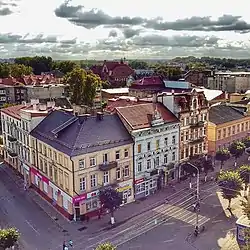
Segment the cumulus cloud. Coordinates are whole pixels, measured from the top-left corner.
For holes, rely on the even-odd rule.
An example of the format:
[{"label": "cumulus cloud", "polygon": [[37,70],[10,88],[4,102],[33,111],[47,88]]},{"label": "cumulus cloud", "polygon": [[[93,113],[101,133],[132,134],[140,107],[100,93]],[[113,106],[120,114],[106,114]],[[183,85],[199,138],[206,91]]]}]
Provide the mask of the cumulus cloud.
[{"label": "cumulus cloud", "polygon": [[18,5],[14,2],[16,2],[15,0],[11,1],[12,0],[8,0],[2,1],[0,0],[0,16],[5,16],[9,15],[13,13],[13,7],[15,7]]},{"label": "cumulus cloud", "polygon": [[123,30],[123,34],[125,38],[130,38],[140,34],[141,30],[139,29],[126,28]]},{"label": "cumulus cloud", "polygon": [[117,31],[115,30],[111,30],[109,33],[109,37],[117,37],[118,35]]},{"label": "cumulus cloud", "polygon": [[164,21],[163,18],[159,17],[152,19],[147,19],[142,17],[138,17],[118,16],[113,17],[98,9],[94,9],[88,10],[81,6],[72,6],[67,2],[58,7],[55,11],[56,16],[63,18],[67,18],[71,22],[77,25],[82,26],[88,29],[95,28],[101,26],[116,27],[120,25],[121,27],[126,26],[140,26],[156,30],[192,31],[221,31],[250,32],[250,24],[243,20],[241,16],[225,15],[221,16],[216,20],[212,20],[210,16],[202,17],[194,16],[190,18],[180,19],[170,22]]}]

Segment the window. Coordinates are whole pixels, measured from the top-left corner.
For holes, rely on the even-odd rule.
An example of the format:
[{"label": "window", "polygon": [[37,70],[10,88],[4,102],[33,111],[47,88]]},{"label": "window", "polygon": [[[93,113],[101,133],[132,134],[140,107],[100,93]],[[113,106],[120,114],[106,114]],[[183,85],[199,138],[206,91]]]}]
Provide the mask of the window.
[{"label": "window", "polygon": [[47,155],[47,149],[45,145],[43,145],[43,153],[46,157]]},{"label": "window", "polygon": [[[168,162],[168,155],[166,153],[164,156],[164,164],[167,164]],[[183,158],[184,158],[184,157],[183,156]]]},{"label": "window", "polygon": [[96,166],[96,158],[94,157],[90,157],[90,167]]},{"label": "window", "polygon": [[149,142],[147,142],[147,150],[150,151],[151,149],[151,143]]},{"label": "window", "polygon": [[54,169],[54,180],[56,184],[58,181],[58,172],[56,166]]},{"label": "window", "polygon": [[107,171],[106,170],[103,174],[103,184],[106,185],[109,183],[109,172]]},{"label": "window", "polygon": [[62,160],[62,156],[63,155],[59,154],[59,164],[62,165],[63,164]]},{"label": "window", "polygon": [[164,140],[165,147],[166,146],[168,146],[168,140],[167,136]]},{"label": "window", "polygon": [[243,133],[244,129],[244,123],[242,123],[241,126],[241,130]]},{"label": "window", "polygon": [[57,161],[57,154],[54,150],[54,161],[58,162]]},{"label": "window", "polygon": [[228,136],[231,136],[231,127],[228,127]]},{"label": "window", "polygon": [[125,177],[129,177],[129,173],[130,175],[129,170],[129,166],[125,166],[123,172],[123,176]]},{"label": "window", "polygon": [[160,145],[160,140],[156,140],[156,150],[158,150]]},{"label": "window", "polygon": [[122,169],[118,168],[116,170],[116,178],[117,180],[121,179],[121,170]]},{"label": "window", "polygon": [[147,169],[151,169],[151,159],[148,159],[147,162]]},{"label": "window", "polygon": [[44,171],[47,176],[48,172],[47,161],[44,161]]},{"label": "window", "polygon": [[80,187],[80,191],[85,191],[86,189],[86,182],[85,177],[81,177],[79,181]]},{"label": "window", "polygon": [[236,125],[232,126],[232,135],[236,134],[235,133],[235,126]]},{"label": "window", "polygon": [[160,162],[159,157],[156,157],[155,162],[155,166],[158,167],[159,165],[159,160]]},{"label": "window", "polygon": [[98,200],[96,199],[95,199],[91,200],[91,201],[86,203],[86,209],[87,211],[96,210],[98,207]]},{"label": "window", "polygon": [[103,155],[103,163],[107,163],[108,161],[108,155],[109,154],[105,153]]},{"label": "window", "polygon": [[172,144],[176,144],[176,136],[174,134],[172,137]]},{"label": "window", "polygon": [[118,160],[120,159],[120,151],[116,151],[115,154],[115,159]]},{"label": "window", "polygon": [[69,189],[69,177],[68,173],[64,173],[65,187],[65,189],[68,193]]},{"label": "window", "polygon": [[42,159],[38,160],[40,161],[40,168],[39,168],[42,172],[43,170],[43,160]]},{"label": "window", "polygon": [[172,152],[172,161],[175,161],[176,159],[176,153],[174,152]]},{"label": "window", "polygon": [[79,167],[80,169],[84,169],[85,167],[85,159],[80,159],[79,162]]},{"label": "window", "polygon": [[237,124],[237,133],[240,132],[240,124]]},{"label": "window", "polygon": [[59,169],[59,184],[62,188],[63,186],[63,170]]},{"label": "window", "polygon": [[142,170],[142,162],[138,162],[137,167],[137,172],[141,172]]},{"label": "window", "polygon": [[49,175],[50,179],[53,179],[53,169],[51,163],[49,166]]},{"label": "window", "polygon": [[48,149],[48,154],[51,159],[52,157],[52,150],[50,149]]},{"label": "window", "polygon": [[218,140],[222,139],[221,138],[221,130],[218,130]]},{"label": "window", "polygon": [[128,158],[129,156],[129,151],[130,150],[126,149],[124,151],[124,158]]},{"label": "window", "polygon": [[226,138],[226,128],[224,128],[223,131],[223,138]]},{"label": "window", "polygon": [[97,176],[98,175],[94,174],[90,176],[90,180],[91,182],[90,185],[91,183],[91,188],[98,186],[97,185]]},{"label": "window", "polygon": [[141,144],[138,144],[137,147],[137,152],[140,153],[141,153]]},{"label": "window", "polygon": [[68,161],[67,157],[64,157],[64,167],[67,168],[68,168]]},{"label": "window", "polygon": [[40,142],[38,145],[38,151],[41,152],[42,150],[42,144]]}]

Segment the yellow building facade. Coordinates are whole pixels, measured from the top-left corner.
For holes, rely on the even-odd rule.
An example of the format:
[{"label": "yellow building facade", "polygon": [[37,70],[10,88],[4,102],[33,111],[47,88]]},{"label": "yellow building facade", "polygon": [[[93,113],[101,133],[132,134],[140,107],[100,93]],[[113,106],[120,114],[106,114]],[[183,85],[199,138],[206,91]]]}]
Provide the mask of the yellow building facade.
[{"label": "yellow building facade", "polygon": [[250,116],[240,112],[229,106],[224,105],[220,105],[211,108],[209,113],[208,132],[208,150],[210,155],[215,155],[216,151],[224,147],[228,147],[232,142],[237,140],[241,140],[248,136],[250,128]]},{"label": "yellow building facade", "polygon": [[[106,187],[111,187],[117,190],[121,195],[123,199],[123,204],[129,203],[134,201],[133,181],[133,142],[130,136],[123,140],[111,141],[104,141],[89,145],[85,150],[76,147],[68,150],[72,153],[65,152],[65,148],[54,142],[61,142],[58,137],[47,141],[43,138],[39,138],[39,133],[31,132],[31,166],[30,175],[32,184],[41,195],[50,202],[63,214],[70,219],[78,220],[82,220],[88,217],[97,216],[104,212],[101,207],[99,199],[99,192]],[[42,125],[34,130],[39,130]],[[57,149],[62,147],[62,151]],[[118,117],[114,118],[117,122]],[[90,151],[85,153],[82,151]],[[72,155],[76,150],[77,152]],[[67,137],[67,133],[64,135]],[[80,151],[83,153],[78,153]]]}]

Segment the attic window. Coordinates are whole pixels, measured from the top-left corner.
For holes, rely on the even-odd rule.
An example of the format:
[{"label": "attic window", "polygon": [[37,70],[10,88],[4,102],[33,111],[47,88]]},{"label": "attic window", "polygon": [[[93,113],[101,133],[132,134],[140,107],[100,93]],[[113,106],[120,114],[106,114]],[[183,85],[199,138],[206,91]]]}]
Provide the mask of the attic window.
[{"label": "attic window", "polygon": [[193,109],[197,109],[197,99],[193,99],[193,105],[192,103]]}]

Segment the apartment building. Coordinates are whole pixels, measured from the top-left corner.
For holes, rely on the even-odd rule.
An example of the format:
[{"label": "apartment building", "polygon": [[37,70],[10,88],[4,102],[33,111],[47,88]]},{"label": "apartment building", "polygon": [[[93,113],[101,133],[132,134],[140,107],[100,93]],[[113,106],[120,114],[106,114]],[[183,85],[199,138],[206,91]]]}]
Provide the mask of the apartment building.
[{"label": "apartment building", "polygon": [[122,194],[124,204],[134,201],[133,184],[133,142],[131,137],[116,114],[106,115],[99,113],[95,116],[84,115],[80,116],[76,116],[71,113],[63,111],[52,111],[31,133],[32,160],[31,177],[32,185],[49,201],[53,203],[58,210],[70,219],[79,220],[96,215],[102,212],[99,197],[100,190],[107,187],[112,187]]},{"label": "apartment building", "polygon": [[[208,102],[203,92],[197,92],[194,88],[192,91],[183,93],[163,93],[157,97],[159,102],[163,103],[181,122],[180,133],[180,154],[179,158],[181,162],[189,159],[196,155],[203,155],[208,153],[207,133],[208,110],[209,110]],[[180,173],[183,174],[183,171]]]},{"label": "apartment building", "polygon": [[241,140],[249,135],[250,125],[250,120],[249,111],[245,112],[240,109],[241,108],[234,107],[227,105],[216,105],[211,107],[209,111],[208,134],[208,150],[210,155],[215,155],[216,151],[221,147],[228,147],[232,142],[237,140]]},{"label": "apartment building", "polygon": [[180,124],[177,118],[165,107],[159,103],[145,103],[141,104],[116,108],[117,112],[123,123],[133,138],[134,142],[134,169],[135,199],[140,199],[156,192],[156,190],[163,188],[167,183],[178,179],[178,171],[179,149],[179,134]]},{"label": "apartment building", "polygon": [[207,78],[207,87],[211,89],[215,89],[225,91],[229,93],[243,93],[248,90],[250,89],[250,72],[233,72],[227,71],[229,72],[215,72],[213,76]]}]

